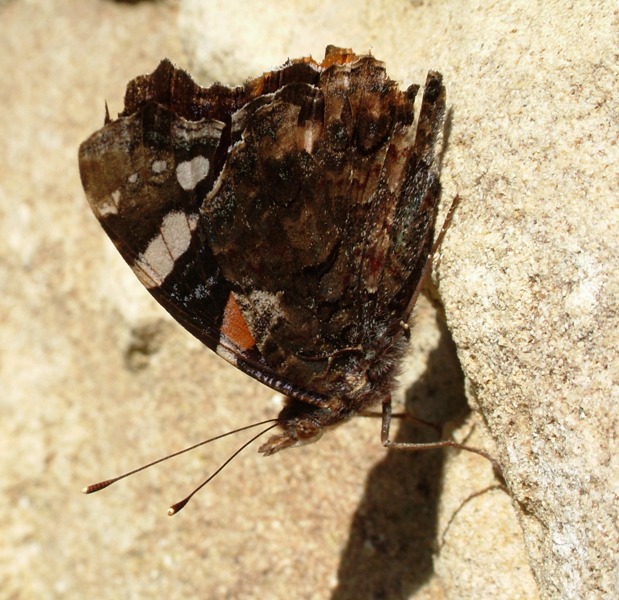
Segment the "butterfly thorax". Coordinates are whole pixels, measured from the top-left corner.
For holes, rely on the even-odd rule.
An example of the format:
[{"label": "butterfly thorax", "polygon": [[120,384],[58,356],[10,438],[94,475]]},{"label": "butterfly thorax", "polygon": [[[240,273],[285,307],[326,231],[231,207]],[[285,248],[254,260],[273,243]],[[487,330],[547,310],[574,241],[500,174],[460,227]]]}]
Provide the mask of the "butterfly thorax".
[{"label": "butterfly thorax", "polygon": [[306,396],[302,399],[292,396],[286,396],[284,406],[278,416],[278,422],[282,432],[272,436],[258,450],[267,456],[289,447],[297,447],[318,441],[324,432],[344,423],[354,416],[378,404],[391,394],[398,372],[398,367],[407,346],[404,330],[400,329],[396,334],[376,340],[377,349],[369,350],[360,360],[356,371],[346,373],[347,391],[343,396],[333,396],[314,403],[308,402]]}]

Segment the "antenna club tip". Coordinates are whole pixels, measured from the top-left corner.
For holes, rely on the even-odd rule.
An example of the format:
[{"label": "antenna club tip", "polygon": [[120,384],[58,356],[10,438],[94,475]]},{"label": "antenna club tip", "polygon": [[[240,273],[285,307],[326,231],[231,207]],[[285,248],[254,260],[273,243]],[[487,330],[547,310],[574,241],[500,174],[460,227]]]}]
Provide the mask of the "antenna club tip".
[{"label": "antenna club tip", "polygon": [[90,494],[101,490],[106,488],[116,482],[120,478],[113,478],[115,479],[110,479],[86,486],[86,487],[82,488],[81,492],[86,494]]},{"label": "antenna club tip", "polygon": [[191,495],[180,501],[170,506],[167,512],[168,516],[172,516],[176,514],[181,510],[184,508],[191,498],[193,494],[191,494]]}]

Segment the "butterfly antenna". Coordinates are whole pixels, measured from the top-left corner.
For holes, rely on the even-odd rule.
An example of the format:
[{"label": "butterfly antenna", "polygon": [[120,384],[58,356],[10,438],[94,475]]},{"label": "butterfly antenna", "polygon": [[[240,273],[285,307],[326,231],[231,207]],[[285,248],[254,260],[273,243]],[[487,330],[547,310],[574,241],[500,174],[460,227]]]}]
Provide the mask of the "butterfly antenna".
[{"label": "butterfly antenna", "polygon": [[203,441],[154,461],[116,477],[93,484],[87,486],[82,489],[82,493],[88,494],[96,492],[106,488],[116,482],[158,464],[207,444],[228,436],[269,423],[271,425],[265,430],[260,433],[234,453],[215,473],[216,475],[226,465],[243,449],[252,441],[277,425],[277,419],[270,419],[236,429]]},{"label": "butterfly antenna", "polygon": [[260,424],[276,421],[268,427],[251,438],[241,446],[212,474],[189,494],[182,500],[170,506],[167,512],[168,516],[173,516],[183,509],[192,497],[215,477],[239,454],[252,443],[266,433],[278,425],[277,420],[264,421]]}]

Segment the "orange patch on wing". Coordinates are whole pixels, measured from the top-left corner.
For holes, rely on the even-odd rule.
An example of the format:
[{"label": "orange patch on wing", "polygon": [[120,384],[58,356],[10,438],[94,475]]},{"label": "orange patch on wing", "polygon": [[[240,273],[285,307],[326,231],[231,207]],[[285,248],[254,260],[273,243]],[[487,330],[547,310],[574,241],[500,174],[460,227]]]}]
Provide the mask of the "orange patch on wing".
[{"label": "orange patch on wing", "polygon": [[246,350],[254,347],[256,343],[250,331],[233,294],[231,293],[228,298],[224,313],[221,333],[233,342],[236,346],[242,350]]},{"label": "orange patch on wing", "polygon": [[340,48],[332,45],[328,45],[325,52],[325,57],[320,66],[325,69],[335,64],[340,64],[340,65],[352,63],[359,58],[351,49]]}]

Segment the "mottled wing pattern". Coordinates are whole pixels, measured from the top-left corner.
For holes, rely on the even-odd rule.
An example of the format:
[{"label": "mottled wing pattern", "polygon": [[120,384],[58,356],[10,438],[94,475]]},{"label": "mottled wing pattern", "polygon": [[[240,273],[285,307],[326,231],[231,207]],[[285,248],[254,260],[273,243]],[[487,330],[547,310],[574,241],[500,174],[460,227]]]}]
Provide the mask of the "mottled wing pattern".
[{"label": "mottled wing pattern", "polygon": [[201,202],[199,195],[218,152],[224,124],[216,120],[192,121],[179,118],[167,107],[151,101],[132,114],[109,123],[82,144],[79,155],[80,171],[84,188],[92,208],[107,233],[143,284],[168,311],[210,348],[215,349],[219,339],[218,332],[229,289],[218,268],[200,226],[199,214]]},{"label": "mottled wing pattern", "polygon": [[94,213],[127,262],[155,298],[196,337],[245,372],[293,397],[318,404],[329,395],[353,395],[372,356],[380,353],[392,340],[402,318],[408,318],[408,305],[430,250],[439,191],[434,152],[444,106],[444,92],[439,74],[429,73],[416,137],[413,125],[413,104],[417,86],[402,93],[386,75],[382,63],[369,56],[358,57],[349,51],[329,48],[322,64],[302,58],[237,88],[197,86],[188,75],[164,60],[153,74],[137,78],[128,85],[124,112],[81,145],[79,156],[81,178]]},{"label": "mottled wing pattern", "polygon": [[129,83],[125,98],[125,109],[114,122],[107,117],[105,126],[82,144],[79,153],[80,174],[90,205],[106,232],[142,283],[170,314],[201,341],[234,365],[276,389],[303,397],[308,395],[276,376],[261,356],[237,306],[227,282],[211,252],[200,211],[204,198],[213,187],[228,156],[230,146],[243,135],[243,121],[251,116],[253,108],[241,109],[256,98],[255,109],[274,91],[291,81],[316,79],[316,63],[305,59],[284,66],[281,70],[250,81],[243,87],[229,88],[216,84],[206,89],[197,86],[186,73],[164,60],[153,74],[139,77]]},{"label": "mottled wing pattern", "polygon": [[325,396],[351,396],[364,379],[368,363],[401,333],[401,323],[430,251],[439,190],[433,151],[444,105],[444,93],[439,74],[429,75],[423,102],[421,135],[416,141],[413,126],[413,103],[416,86],[403,93],[387,77],[382,64],[371,57],[362,57],[354,62],[334,65],[322,71],[316,83],[289,84],[264,101],[244,123],[242,138],[231,150],[216,187],[207,195],[201,214],[212,251],[237,300],[263,358],[280,377]]}]

